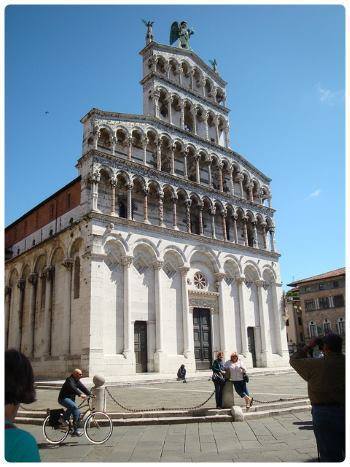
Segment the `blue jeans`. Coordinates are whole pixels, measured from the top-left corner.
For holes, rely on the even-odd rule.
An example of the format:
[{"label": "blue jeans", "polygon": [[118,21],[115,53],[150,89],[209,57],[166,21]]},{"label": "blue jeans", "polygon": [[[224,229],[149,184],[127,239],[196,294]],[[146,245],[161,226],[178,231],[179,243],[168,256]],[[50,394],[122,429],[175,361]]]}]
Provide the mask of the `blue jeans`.
[{"label": "blue jeans", "polygon": [[249,393],[245,381],[233,381],[233,384],[236,391],[241,398],[242,398],[245,396],[249,396]]},{"label": "blue jeans", "polygon": [[80,418],[80,412],[76,404],[72,399],[69,398],[59,399],[58,401],[61,405],[67,409],[67,410],[64,415],[65,420],[69,420],[71,414],[73,415],[73,419],[75,424],[77,424]]},{"label": "blue jeans", "polygon": [[215,392],[216,406],[218,408],[222,408],[222,404],[223,390],[224,384],[215,382],[214,384],[215,388]]},{"label": "blue jeans", "polygon": [[313,427],[321,462],[342,462],[345,458],[345,407],[339,406],[323,405],[321,406],[313,405],[312,408]]}]

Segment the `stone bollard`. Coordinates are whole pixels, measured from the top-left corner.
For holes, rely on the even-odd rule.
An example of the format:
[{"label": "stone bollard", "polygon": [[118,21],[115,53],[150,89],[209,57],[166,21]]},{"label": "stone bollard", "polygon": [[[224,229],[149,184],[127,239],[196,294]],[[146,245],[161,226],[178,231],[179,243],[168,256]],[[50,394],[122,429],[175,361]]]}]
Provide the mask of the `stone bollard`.
[{"label": "stone bollard", "polygon": [[231,381],[226,381],[226,382],[223,388],[223,399],[222,397],[223,403],[223,408],[231,408],[234,404],[233,384],[233,382]]},{"label": "stone bollard", "polygon": [[244,415],[241,407],[237,406],[232,406],[231,411],[231,413],[233,417],[233,421],[239,422],[243,422],[244,420]]},{"label": "stone bollard", "polygon": [[106,408],[106,404],[105,387],[103,387],[105,380],[103,377],[96,375],[93,377],[93,381],[94,385],[91,390],[92,394],[97,397],[93,401],[93,407],[96,411],[100,411],[105,412]]}]

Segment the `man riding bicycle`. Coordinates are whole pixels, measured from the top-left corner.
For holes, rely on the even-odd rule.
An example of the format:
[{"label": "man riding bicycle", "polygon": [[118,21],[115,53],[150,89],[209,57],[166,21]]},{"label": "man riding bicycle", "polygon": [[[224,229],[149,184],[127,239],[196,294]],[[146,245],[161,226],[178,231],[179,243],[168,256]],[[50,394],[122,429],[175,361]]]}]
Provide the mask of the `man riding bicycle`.
[{"label": "man riding bicycle", "polygon": [[73,426],[74,430],[71,436],[82,436],[83,432],[79,428],[80,411],[75,401],[75,397],[78,396],[85,400],[87,396],[93,395],[90,392],[80,381],[82,377],[82,371],[79,369],[75,369],[69,377],[65,381],[61,389],[58,398],[58,403],[67,409],[64,414],[63,419],[64,422],[68,422],[71,414],[73,415]]}]

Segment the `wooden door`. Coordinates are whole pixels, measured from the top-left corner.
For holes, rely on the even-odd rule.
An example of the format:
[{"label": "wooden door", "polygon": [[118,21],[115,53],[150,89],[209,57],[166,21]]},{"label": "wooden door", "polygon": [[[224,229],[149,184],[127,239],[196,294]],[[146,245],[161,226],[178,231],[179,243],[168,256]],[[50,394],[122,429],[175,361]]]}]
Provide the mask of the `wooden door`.
[{"label": "wooden door", "polygon": [[248,349],[251,354],[252,354],[253,366],[254,367],[256,367],[257,366],[256,357],[255,338],[254,333],[254,329],[253,327],[249,327],[247,328],[248,340]]},{"label": "wooden door", "polygon": [[194,308],[193,313],[193,321],[194,343],[194,349],[196,365],[196,369],[201,370],[206,370],[211,368],[212,362],[211,337],[211,329],[210,310],[206,309],[198,308]]},{"label": "wooden door", "polygon": [[136,364],[136,372],[138,373],[147,372],[147,323],[143,321],[136,321],[134,327],[134,348]]}]

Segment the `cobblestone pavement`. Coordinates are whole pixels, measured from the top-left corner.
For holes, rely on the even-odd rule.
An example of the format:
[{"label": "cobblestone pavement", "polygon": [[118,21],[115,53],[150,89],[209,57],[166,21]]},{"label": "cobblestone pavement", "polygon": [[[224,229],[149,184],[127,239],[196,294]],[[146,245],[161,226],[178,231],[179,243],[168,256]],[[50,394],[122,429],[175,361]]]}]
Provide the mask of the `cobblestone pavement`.
[{"label": "cobblestone pavement", "polygon": [[115,427],[111,438],[102,446],[92,445],[84,436],[80,438],[70,438],[61,446],[53,446],[44,441],[40,426],[23,425],[22,428],[30,431],[38,440],[42,462],[190,462],[309,462],[316,461],[317,456],[315,440],[312,428],[310,411],[294,414],[289,414],[244,422],[193,423],[187,424]]},{"label": "cobblestone pavement", "polygon": [[[189,381],[186,385],[181,382],[145,384],[139,383],[132,386],[116,387],[110,387],[110,391],[116,399],[129,408],[137,409],[148,408],[186,408],[195,406],[206,400],[213,391],[213,383],[207,379],[200,381]],[[305,381],[300,378],[296,373],[290,373],[288,374],[266,375],[257,375],[251,376],[248,386],[250,393],[255,399],[263,401],[270,401],[282,398],[287,399],[300,396],[307,396],[307,386]],[[57,402],[58,390],[49,390],[39,389],[37,392],[37,401],[33,404],[23,406],[28,409],[51,408],[56,408],[60,406]],[[107,411],[118,412],[124,411],[119,407],[107,396]],[[212,397],[203,407],[215,407],[215,397]],[[244,400],[235,395],[235,405],[244,405]]]}]

